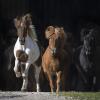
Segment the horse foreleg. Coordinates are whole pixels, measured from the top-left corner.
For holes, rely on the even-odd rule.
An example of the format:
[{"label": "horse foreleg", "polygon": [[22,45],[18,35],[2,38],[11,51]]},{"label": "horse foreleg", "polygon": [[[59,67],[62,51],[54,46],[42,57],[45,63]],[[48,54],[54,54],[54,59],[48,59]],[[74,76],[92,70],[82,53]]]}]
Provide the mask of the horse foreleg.
[{"label": "horse foreleg", "polygon": [[47,73],[48,75],[50,87],[52,94],[54,91],[54,87],[52,77],[50,73]]},{"label": "horse foreleg", "polygon": [[21,91],[27,91],[28,79],[28,77],[23,77],[23,82],[22,86]]},{"label": "horse foreleg", "polygon": [[22,91],[26,91],[27,90],[28,80],[28,72],[30,65],[30,63],[26,63],[25,66],[25,70],[22,74],[23,80],[23,84],[21,89]]},{"label": "horse foreleg", "polygon": [[35,73],[36,85],[36,89],[38,93],[40,91],[39,78],[40,73],[41,69],[41,66],[39,66],[39,67],[35,65]]},{"label": "horse foreleg", "polygon": [[28,77],[28,74],[29,68],[31,64],[30,63],[26,63],[25,65],[25,69],[23,73],[22,72],[22,77]]},{"label": "horse foreleg", "polygon": [[20,77],[21,75],[21,74],[18,69],[19,67],[19,61],[16,57],[15,62],[14,71],[16,75],[16,77]]},{"label": "horse foreleg", "polygon": [[61,73],[63,72],[60,71],[56,73],[57,77],[57,82],[56,80],[57,87],[56,92],[58,95],[60,88],[61,77]]}]

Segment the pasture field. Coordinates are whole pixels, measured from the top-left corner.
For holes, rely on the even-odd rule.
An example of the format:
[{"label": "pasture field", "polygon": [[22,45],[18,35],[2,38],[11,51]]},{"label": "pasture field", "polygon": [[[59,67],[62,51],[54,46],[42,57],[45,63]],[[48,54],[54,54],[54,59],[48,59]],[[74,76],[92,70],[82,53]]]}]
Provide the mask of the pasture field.
[{"label": "pasture field", "polygon": [[59,95],[65,96],[66,100],[100,100],[100,92],[64,92]]}]

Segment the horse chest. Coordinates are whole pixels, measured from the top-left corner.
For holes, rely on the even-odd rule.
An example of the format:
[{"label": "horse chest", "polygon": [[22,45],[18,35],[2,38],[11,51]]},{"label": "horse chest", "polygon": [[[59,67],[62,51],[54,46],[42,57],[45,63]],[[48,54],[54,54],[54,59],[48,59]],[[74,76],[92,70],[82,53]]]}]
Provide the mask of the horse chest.
[{"label": "horse chest", "polygon": [[34,42],[29,39],[28,41],[27,38],[24,46],[20,45],[19,40],[20,39],[18,39],[15,45],[14,50],[14,54],[17,59],[17,54],[16,56],[17,51],[21,51],[25,52],[28,56],[28,61],[32,63],[36,61],[39,57],[40,53],[39,48],[37,44],[38,43],[32,43]]},{"label": "horse chest", "polygon": [[91,62],[88,55],[85,55],[87,54],[83,51],[82,50],[79,57],[80,61],[80,65],[85,69],[86,69],[90,66]]},{"label": "horse chest", "polygon": [[49,70],[53,71],[57,71],[59,69],[60,65],[59,64],[59,60],[57,59],[51,59],[49,65],[48,64]]}]

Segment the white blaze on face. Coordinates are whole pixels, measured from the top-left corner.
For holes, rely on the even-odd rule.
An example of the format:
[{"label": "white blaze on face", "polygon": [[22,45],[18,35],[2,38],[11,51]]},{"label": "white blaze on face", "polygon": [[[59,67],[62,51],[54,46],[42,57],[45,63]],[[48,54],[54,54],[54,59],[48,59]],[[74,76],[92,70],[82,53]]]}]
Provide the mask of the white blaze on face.
[{"label": "white blaze on face", "polygon": [[21,23],[21,28],[23,25],[23,23]]}]

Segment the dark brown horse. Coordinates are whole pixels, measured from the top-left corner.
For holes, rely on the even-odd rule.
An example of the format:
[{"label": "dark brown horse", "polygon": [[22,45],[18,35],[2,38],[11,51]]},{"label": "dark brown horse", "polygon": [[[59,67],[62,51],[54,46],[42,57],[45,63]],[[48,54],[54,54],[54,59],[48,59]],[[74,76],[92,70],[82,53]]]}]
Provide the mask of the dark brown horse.
[{"label": "dark brown horse", "polygon": [[60,89],[60,85],[62,89],[62,90],[66,90],[67,80],[68,75],[68,71],[70,63],[70,57],[69,53],[64,50],[65,43],[66,39],[66,35],[63,28],[59,27],[48,26],[45,32],[46,39],[47,38],[49,40],[49,44],[42,58],[42,64],[43,70],[49,81],[51,92],[53,92],[56,87],[56,92],[58,93]]}]

